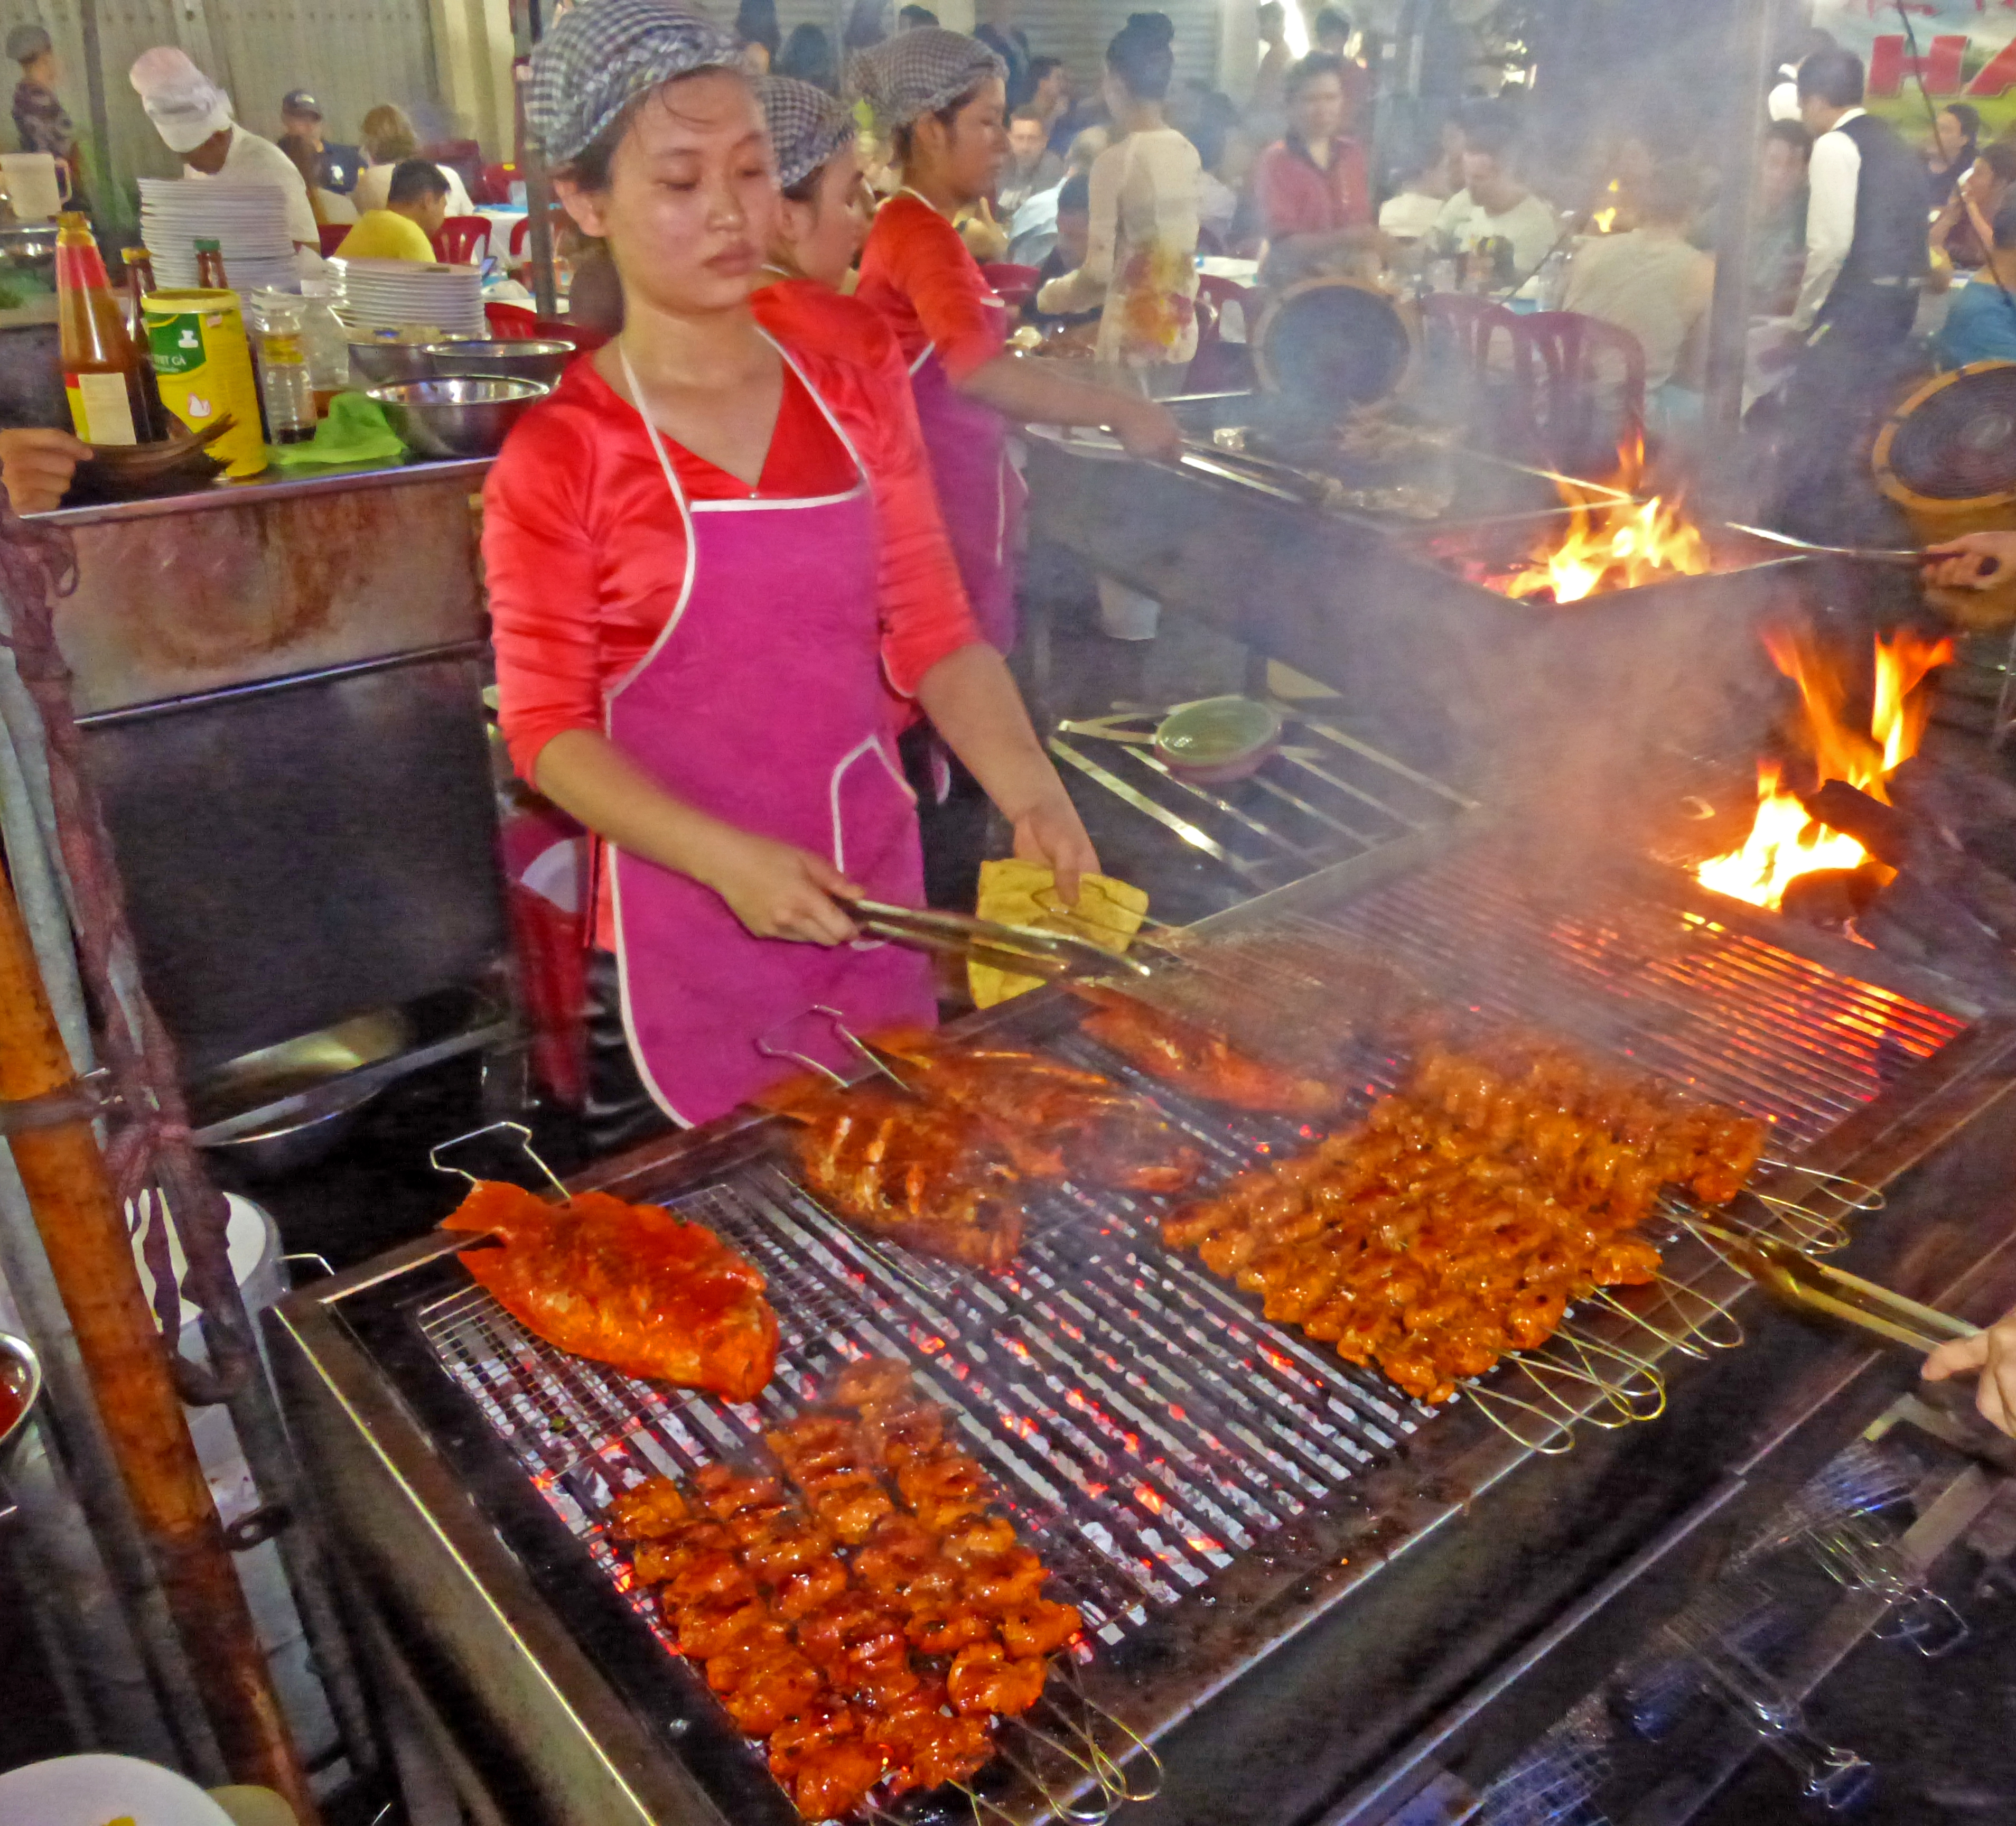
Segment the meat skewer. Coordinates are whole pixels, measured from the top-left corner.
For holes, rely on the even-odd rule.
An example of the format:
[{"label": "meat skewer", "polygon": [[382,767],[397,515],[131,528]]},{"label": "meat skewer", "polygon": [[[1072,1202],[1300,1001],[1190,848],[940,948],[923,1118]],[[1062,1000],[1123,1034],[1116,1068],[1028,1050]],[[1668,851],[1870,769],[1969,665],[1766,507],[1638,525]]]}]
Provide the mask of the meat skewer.
[{"label": "meat skewer", "polygon": [[968,1779],[993,1756],[992,1720],[1035,1705],[1047,1679],[1047,1657],[1079,1633],[1078,1612],[1041,1595],[1047,1570],[989,1505],[999,1494],[981,1465],[949,1440],[946,1410],[918,1396],[902,1364],[880,1362],[849,1369],[836,1385],[841,1408],[805,1413],[765,1435],[783,1475],[716,1464],[695,1473],[689,1490],[660,1478],[625,1492],[610,1505],[610,1525],[630,1543],[635,1578],[655,1589],[681,1653],[700,1662],[708,1684],[740,1729],[767,1740],[770,1770],[808,1819],[845,1813],[886,1779],[893,1794]]},{"label": "meat skewer", "polygon": [[1198,1096],[1250,1111],[1280,1114],[1308,1119],[1333,1115],[1345,1100],[1337,1088],[1262,1061],[1236,1048],[1224,1037],[1126,994],[1093,983],[1078,983],[1073,992],[1095,1005],[1095,1011],[1081,1023],[1081,1031],[1111,1048],[1145,1073]]},{"label": "meat skewer", "polygon": [[1162,1227],[1168,1246],[1195,1250],[1211,1271],[1261,1296],[1268,1319],[1294,1324],[1352,1362],[1376,1364],[1409,1394],[1435,1402],[1449,1398],[1459,1379],[1484,1373],[1508,1350],[1535,1348],[1553,1334],[1570,1302],[1596,1287],[1643,1283],[1658,1273],[1658,1251],[1630,1230],[1649,1213],[1663,1183],[1681,1184],[1711,1203],[1733,1197],[1764,1145],[1765,1126],[1726,1110],[1676,1097],[1651,1080],[1593,1065],[1546,1039],[1514,1035],[1498,1042],[1492,1060],[1430,1046],[1405,1093],[1382,1100],[1356,1128],[1329,1136],[1310,1152],[1241,1175],[1216,1196],[1172,1214]]}]

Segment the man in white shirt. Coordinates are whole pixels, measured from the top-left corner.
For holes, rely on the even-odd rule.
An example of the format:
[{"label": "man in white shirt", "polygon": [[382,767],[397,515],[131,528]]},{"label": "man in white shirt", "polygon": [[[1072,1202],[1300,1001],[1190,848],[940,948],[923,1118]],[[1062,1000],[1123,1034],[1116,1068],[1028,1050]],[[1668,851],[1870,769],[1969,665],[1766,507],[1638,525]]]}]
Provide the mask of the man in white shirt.
[{"label": "man in white shirt", "polygon": [[1465,254],[1485,240],[1500,237],[1510,243],[1516,276],[1522,279],[1536,270],[1560,238],[1560,226],[1553,206],[1527,188],[1517,176],[1516,135],[1511,128],[1496,120],[1466,123],[1463,167],[1465,185],[1442,206],[1435,219],[1432,238],[1444,253]]},{"label": "man in white shirt", "polygon": [[301,171],[279,146],[235,124],[229,99],[180,49],[163,46],[143,52],[130,68],[129,77],[149,117],[169,149],[182,155],[187,178],[214,178],[279,188],[286,199],[288,233],[297,246],[315,252],[319,233]]},{"label": "man in white shirt", "polygon": [[1831,538],[1841,528],[1841,499],[1851,488],[1867,493],[1859,447],[1873,414],[1885,402],[1910,331],[1928,263],[1928,227],[1923,163],[1890,126],[1863,110],[1864,66],[1855,54],[1835,47],[1816,52],[1800,64],[1798,81],[1802,122],[1815,136],[1809,164],[1805,268],[1791,326],[1804,340],[1787,391],[1787,410],[1796,431],[1785,481],[1784,511],[1812,536]]}]

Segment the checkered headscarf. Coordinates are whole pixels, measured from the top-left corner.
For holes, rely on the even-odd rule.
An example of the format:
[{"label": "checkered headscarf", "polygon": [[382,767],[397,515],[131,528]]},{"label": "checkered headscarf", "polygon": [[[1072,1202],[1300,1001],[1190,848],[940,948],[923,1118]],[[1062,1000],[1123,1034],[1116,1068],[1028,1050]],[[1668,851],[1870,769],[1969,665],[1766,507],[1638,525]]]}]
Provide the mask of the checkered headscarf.
[{"label": "checkered headscarf", "polygon": [[853,87],[870,104],[878,128],[885,132],[905,127],[924,115],[945,108],[990,77],[1006,79],[1006,66],[999,56],[974,38],[942,28],[923,27],[902,33],[856,55],[848,72]]},{"label": "checkered headscarf", "polygon": [[527,124],[554,166],[572,160],[604,132],[635,98],[677,77],[710,70],[743,68],[738,41],[722,27],[667,0],[585,0],[560,16],[535,49],[526,94]]},{"label": "checkered headscarf", "polygon": [[851,110],[837,99],[810,83],[789,77],[768,76],[758,85],[771,137],[779,186],[787,190],[823,167],[855,135],[856,126]]}]

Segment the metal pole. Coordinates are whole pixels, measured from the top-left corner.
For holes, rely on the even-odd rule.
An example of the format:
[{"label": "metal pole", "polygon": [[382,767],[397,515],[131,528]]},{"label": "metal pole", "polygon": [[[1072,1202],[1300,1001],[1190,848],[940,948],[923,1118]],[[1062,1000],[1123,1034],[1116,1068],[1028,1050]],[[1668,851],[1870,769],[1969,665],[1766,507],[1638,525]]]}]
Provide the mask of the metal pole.
[{"label": "metal pole", "polygon": [[535,308],[539,316],[551,319],[558,315],[558,296],[551,209],[553,198],[543,149],[538,142],[523,135],[524,90],[522,82],[517,85],[516,92],[524,154],[523,164],[526,181],[529,220],[528,234]]},{"label": "metal pole", "polygon": [[[93,140],[99,150],[99,181],[104,194],[92,196],[92,202],[103,219],[124,229],[128,226],[123,207],[124,192],[113,175],[109,111],[106,95],[97,0],[79,0],[79,19],[87,86],[87,99]],[[122,206],[115,215],[110,207],[116,198]]]},{"label": "metal pole", "polygon": [[1733,88],[1723,143],[1734,153],[1726,164],[1717,214],[1715,279],[1709,320],[1705,415],[1708,427],[1733,438],[1741,423],[1751,309],[1751,246],[1756,177],[1766,121],[1772,49],[1779,41],[1778,21],[1783,0],[1733,0],[1728,16],[1732,56],[1742,60],[1741,78]]},{"label": "metal pole", "polygon": [[[88,1118],[81,1117],[15,1134],[11,1149],[117,1459],[229,1767],[239,1777],[275,1788],[305,1826],[320,1817],[269,1680],[261,1650],[138,1277],[121,1212]],[[0,883],[0,1102],[22,1102],[64,1091],[74,1082],[70,1064],[54,1021],[11,890]]]},{"label": "metal pole", "polygon": [[[91,1385],[11,1159],[0,1148],[0,1271],[43,1363],[45,1414],[60,1450],[70,1495],[83,1518],[175,1742],[184,1769],[204,1785],[221,1785],[229,1776],[211,1725],[196,1696],[196,1680],[174,1624],[91,1391]],[[16,1481],[26,1525],[36,1525],[44,1501],[27,1464]],[[136,1713],[138,1735],[120,1745],[136,1754],[152,1735]],[[124,1680],[124,1670],[114,1665],[106,1669],[107,1680]],[[51,1490],[52,1502],[60,1503],[60,1491]]]}]

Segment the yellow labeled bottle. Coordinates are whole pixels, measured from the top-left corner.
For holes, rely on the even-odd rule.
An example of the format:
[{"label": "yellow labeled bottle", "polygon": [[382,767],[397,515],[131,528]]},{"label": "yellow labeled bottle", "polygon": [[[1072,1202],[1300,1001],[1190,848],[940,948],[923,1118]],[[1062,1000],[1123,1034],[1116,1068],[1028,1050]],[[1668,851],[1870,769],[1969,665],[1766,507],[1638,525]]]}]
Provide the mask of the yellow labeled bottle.
[{"label": "yellow labeled bottle", "polygon": [[141,400],[138,357],[88,221],[81,213],[66,213],[60,217],[56,255],[59,356],[75,434],[86,442],[107,445],[135,445],[146,420]]}]

